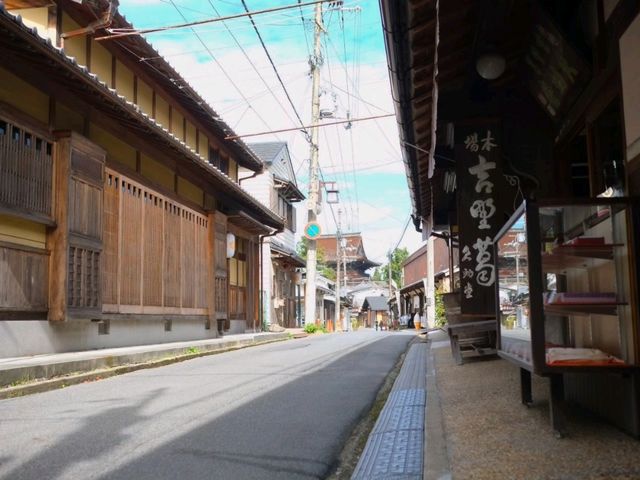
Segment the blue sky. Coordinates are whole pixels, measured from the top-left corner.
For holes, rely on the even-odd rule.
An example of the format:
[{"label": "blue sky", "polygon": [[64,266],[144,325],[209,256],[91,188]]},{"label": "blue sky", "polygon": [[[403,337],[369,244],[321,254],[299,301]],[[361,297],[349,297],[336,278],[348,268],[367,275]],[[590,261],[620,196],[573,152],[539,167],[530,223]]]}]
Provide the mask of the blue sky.
[{"label": "blue sky", "polygon": [[[249,19],[242,18],[195,27],[199,39],[191,29],[172,30],[145,37],[240,135],[298,126],[297,119],[276,77]],[[340,190],[343,230],[363,232],[367,254],[379,261],[398,241],[410,211],[410,200],[400,153],[395,117],[355,123],[349,131],[342,126],[322,127],[320,137],[320,164],[325,180],[337,181]],[[324,64],[321,70],[321,108],[332,111],[335,119],[356,118],[393,113],[383,36],[377,0],[344,1],[342,10],[325,7],[324,20],[326,33],[323,37]],[[311,91],[308,62],[313,30],[313,5],[280,12],[258,15],[253,18],[301,119],[306,124],[310,123]],[[163,26],[245,12],[240,0],[121,0],[119,10],[138,28]],[[245,138],[246,142],[279,140],[288,142],[301,189],[307,190],[309,148],[303,134],[296,132]],[[252,11],[293,4],[295,0],[244,0]],[[324,232],[334,232],[336,227],[329,207],[325,204],[320,219]],[[413,251],[420,245],[420,238],[410,225],[402,245]],[[306,218],[306,202],[298,206],[299,227]]]}]

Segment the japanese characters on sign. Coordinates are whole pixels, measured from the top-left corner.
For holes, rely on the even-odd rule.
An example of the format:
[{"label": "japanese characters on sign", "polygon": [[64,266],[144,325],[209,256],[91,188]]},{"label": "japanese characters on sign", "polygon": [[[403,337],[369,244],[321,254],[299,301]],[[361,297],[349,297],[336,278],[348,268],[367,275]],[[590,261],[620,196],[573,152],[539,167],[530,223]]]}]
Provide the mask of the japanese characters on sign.
[{"label": "japanese characters on sign", "polygon": [[499,195],[504,195],[503,188],[504,180],[499,163],[501,150],[498,129],[495,125],[494,126],[463,127],[457,130],[456,162],[458,166],[458,219],[460,235],[460,276],[462,295],[462,313],[487,314],[494,314],[496,273],[493,255],[493,238],[499,227],[504,210],[501,206]]}]

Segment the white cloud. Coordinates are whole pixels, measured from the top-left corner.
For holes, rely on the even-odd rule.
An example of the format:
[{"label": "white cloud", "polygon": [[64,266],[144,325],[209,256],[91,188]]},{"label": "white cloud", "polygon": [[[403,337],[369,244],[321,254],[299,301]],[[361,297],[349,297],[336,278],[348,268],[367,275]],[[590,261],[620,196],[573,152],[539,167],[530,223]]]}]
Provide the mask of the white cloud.
[{"label": "white cloud", "polygon": [[[251,63],[239,49],[212,50],[224,71],[211,59],[202,62],[207,55],[203,53],[184,55],[185,50],[197,51],[203,47],[191,40],[169,41],[164,37],[155,44],[179,72],[185,72],[189,82],[240,135],[296,127],[300,125],[260,45],[244,46]],[[381,119],[353,123],[350,131],[341,125],[320,128],[320,166],[328,174],[336,175],[361,169],[383,173],[404,173],[400,154],[395,116]],[[332,84],[329,83],[329,69],[325,66],[322,71],[322,87],[321,106],[328,109],[336,104],[335,119],[325,120],[329,122],[346,118],[349,105],[351,117],[365,117],[394,113],[388,86],[387,64],[363,65],[360,69],[360,79],[378,79],[374,82],[363,82],[357,92],[346,81],[342,65],[334,60],[330,67]],[[310,80],[306,63],[306,56],[299,46],[277,44],[268,49],[278,65],[278,70],[304,124],[311,124]],[[277,140],[289,141],[296,165],[309,157],[309,147],[301,132],[291,132],[244,138],[245,142]],[[353,95],[357,95],[376,107],[347,96],[347,89]],[[266,82],[267,87],[252,67],[251,62]],[[250,107],[245,100],[250,100]]]}]

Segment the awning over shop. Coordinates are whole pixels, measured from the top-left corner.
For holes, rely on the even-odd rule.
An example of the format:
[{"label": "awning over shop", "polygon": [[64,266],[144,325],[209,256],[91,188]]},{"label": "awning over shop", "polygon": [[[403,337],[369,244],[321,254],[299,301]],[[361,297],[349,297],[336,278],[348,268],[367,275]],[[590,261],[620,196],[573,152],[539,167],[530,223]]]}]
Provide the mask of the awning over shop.
[{"label": "awning over shop", "polygon": [[279,189],[283,196],[290,201],[295,202],[301,201],[305,199],[304,195],[294,183],[288,180],[275,176],[274,175],[274,180],[276,188]]},{"label": "awning over shop", "polygon": [[295,267],[306,267],[306,262],[293,251],[288,249],[285,247],[276,243],[271,243],[271,254],[272,258],[281,261],[285,262]]},{"label": "awning over shop", "polygon": [[272,233],[273,230],[266,226],[249,215],[243,211],[239,211],[235,213],[228,216],[228,221],[229,223],[238,227],[249,233],[259,235]]},{"label": "awning over shop", "polygon": [[424,292],[424,282],[422,279],[411,284],[407,285],[400,289],[400,294],[404,296],[411,294],[411,293]]}]

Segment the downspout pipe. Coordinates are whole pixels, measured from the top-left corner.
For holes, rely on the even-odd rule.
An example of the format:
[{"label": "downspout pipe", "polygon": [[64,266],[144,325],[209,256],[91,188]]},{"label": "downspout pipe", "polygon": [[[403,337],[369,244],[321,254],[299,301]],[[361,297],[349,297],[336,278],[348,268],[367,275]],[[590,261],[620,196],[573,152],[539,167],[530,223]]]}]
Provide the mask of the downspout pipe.
[{"label": "downspout pipe", "polygon": [[[246,177],[239,178],[238,180],[238,184],[241,185],[242,183],[242,181],[254,178],[258,175],[264,172],[262,171],[264,170],[258,170],[260,171],[255,171],[250,175]],[[267,235],[265,236],[270,236],[271,234]]]},{"label": "downspout pipe", "polygon": [[263,244],[265,238],[274,236],[280,233],[284,230],[284,226],[268,234],[262,235],[259,236],[260,259],[259,270],[259,284],[260,306],[259,316],[260,326],[261,331],[265,331],[264,318],[264,303],[263,280],[263,271],[264,267]]}]

